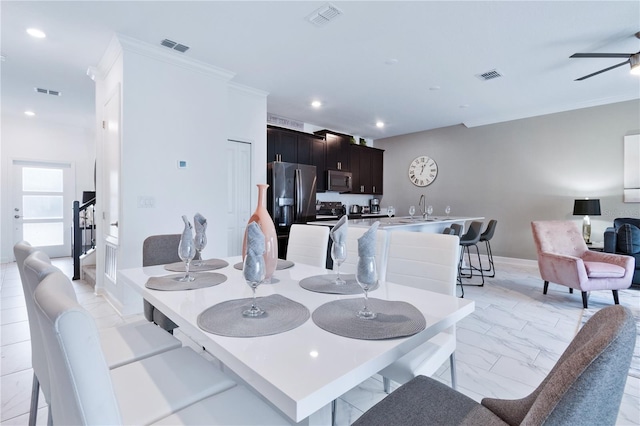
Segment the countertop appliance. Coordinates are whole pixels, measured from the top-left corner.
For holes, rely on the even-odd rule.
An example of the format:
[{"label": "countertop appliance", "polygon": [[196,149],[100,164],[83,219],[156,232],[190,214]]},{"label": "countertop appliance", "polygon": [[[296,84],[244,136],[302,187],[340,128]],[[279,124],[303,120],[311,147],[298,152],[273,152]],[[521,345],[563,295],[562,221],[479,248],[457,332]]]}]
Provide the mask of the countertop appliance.
[{"label": "countertop appliance", "polygon": [[284,258],[286,254],[286,248],[291,225],[295,223],[304,223],[316,220],[316,191],[317,185],[316,166],[282,162],[272,162],[267,164],[267,182],[269,186],[267,190],[267,208],[274,221],[278,237],[279,251],[279,257]]},{"label": "countertop appliance", "polygon": [[327,191],[334,192],[347,193],[351,192],[352,188],[352,173],[338,170],[327,170],[327,186],[326,184]]},{"label": "countertop appliance", "polygon": [[317,206],[317,212],[316,212],[318,216],[334,216],[338,218],[345,214],[346,214],[346,209],[344,205],[340,202],[320,202]]},{"label": "countertop appliance", "polygon": [[349,207],[349,213],[352,214],[358,214],[362,213],[362,207],[356,204],[354,204]]},{"label": "countertop appliance", "polygon": [[369,206],[371,215],[372,214],[376,214],[380,213],[380,200],[377,198],[373,198],[369,200]]}]

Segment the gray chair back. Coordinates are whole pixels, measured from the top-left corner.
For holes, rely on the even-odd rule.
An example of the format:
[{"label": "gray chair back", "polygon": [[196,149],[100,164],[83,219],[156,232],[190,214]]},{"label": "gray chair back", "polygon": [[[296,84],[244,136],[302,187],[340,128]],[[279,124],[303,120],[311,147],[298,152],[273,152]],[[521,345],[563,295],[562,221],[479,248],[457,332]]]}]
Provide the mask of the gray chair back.
[{"label": "gray chair back", "polygon": [[[166,234],[162,235],[153,235],[146,238],[143,243],[142,254],[143,267],[167,264],[181,261],[178,254],[178,250],[181,238],[181,234]],[[171,333],[173,329],[177,328],[178,326],[154,306],[144,298],[143,303],[144,316],[148,321],[153,322]]]},{"label": "gray chair back", "polygon": [[181,236],[180,234],[168,234],[164,235],[153,235],[146,238],[143,243],[142,253],[143,259],[143,266],[151,266],[179,262],[178,248]]},{"label": "gray chair back", "polygon": [[511,425],[574,424],[615,425],[635,344],[637,331],[634,318],[630,310],[619,305],[613,305],[602,309],[593,315],[582,328],[562,355],[554,367],[535,391],[527,397],[517,400],[503,400],[488,398],[482,399],[482,404]]},{"label": "gray chair back", "polygon": [[488,224],[486,229],[485,230],[480,236],[480,241],[488,241],[492,239],[497,225],[497,220],[493,219],[491,219]]},{"label": "gray chair back", "polygon": [[43,279],[34,294],[36,309],[50,366],[51,382],[55,384],[55,391],[51,395],[51,411],[54,423],[63,425],[82,424],[123,424],[113,387],[108,366],[102,350],[97,327],[91,315],[77,303],[74,290],[70,281],[62,272],[58,271],[50,274]]}]

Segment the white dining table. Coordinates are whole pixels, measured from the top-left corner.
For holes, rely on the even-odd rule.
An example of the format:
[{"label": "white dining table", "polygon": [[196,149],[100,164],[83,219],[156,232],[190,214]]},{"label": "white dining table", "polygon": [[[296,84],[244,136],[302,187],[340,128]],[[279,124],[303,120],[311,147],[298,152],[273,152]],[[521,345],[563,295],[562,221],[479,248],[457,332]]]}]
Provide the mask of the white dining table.
[{"label": "white dining table", "polygon": [[[325,425],[331,424],[331,402],[418,346],[473,312],[474,301],[382,281],[378,288],[370,293],[371,298],[409,302],[417,308],[426,318],[426,329],[412,336],[385,340],[362,340],[343,337],[321,329],[310,318],[302,325],[290,331],[269,336],[245,338],[227,337],[206,332],[197,325],[198,315],[211,306],[229,300],[251,297],[251,290],[244,280],[241,271],[232,267],[241,257],[226,258],[230,266],[212,271],[228,276],[224,283],[208,288],[183,291],[162,291],[146,289],[145,284],[149,277],[172,274],[161,266],[143,267],[126,269],[118,271],[118,283],[136,291],[176,323],[183,332],[223,364],[225,370],[229,370],[288,417],[295,423]],[[277,270],[274,275],[278,282],[260,285],[257,290],[258,297],[279,294],[306,306],[311,313],[324,303],[345,298],[363,298],[363,295],[341,295],[312,292],[300,287],[299,281],[307,277],[333,272],[322,268],[301,264],[297,264],[289,269]]]}]

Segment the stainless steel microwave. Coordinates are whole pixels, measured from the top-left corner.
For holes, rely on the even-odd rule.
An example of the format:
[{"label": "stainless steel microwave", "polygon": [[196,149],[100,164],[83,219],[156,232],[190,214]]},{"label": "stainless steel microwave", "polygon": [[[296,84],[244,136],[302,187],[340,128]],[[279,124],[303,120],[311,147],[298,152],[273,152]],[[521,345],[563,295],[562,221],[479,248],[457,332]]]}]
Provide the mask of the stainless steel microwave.
[{"label": "stainless steel microwave", "polygon": [[327,191],[338,192],[342,193],[351,192],[352,188],[352,173],[343,171],[335,170],[327,170]]}]

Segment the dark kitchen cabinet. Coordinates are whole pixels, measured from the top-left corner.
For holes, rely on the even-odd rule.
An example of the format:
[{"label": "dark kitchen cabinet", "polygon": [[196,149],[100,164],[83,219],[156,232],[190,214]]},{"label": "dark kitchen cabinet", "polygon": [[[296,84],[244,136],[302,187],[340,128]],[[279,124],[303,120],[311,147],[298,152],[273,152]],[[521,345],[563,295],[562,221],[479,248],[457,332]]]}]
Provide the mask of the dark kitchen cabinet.
[{"label": "dark kitchen cabinet", "polygon": [[377,195],[383,195],[383,164],[384,150],[373,148],[370,149],[371,157],[371,176],[372,194]]},{"label": "dark kitchen cabinet", "polygon": [[353,144],[350,148],[350,161],[353,183],[352,193],[367,194],[382,194],[383,156],[383,150]]},{"label": "dark kitchen cabinet", "polygon": [[326,170],[335,170],[350,171],[350,144],[351,137],[349,136],[327,130],[322,130],[313,133],[324,137],[326,142]]},{"label": "dark kitchen cabinet", "polygon": [[317,191],[322,192],[326,190],[325,174],[326,166],[326,147],[325,141],[322,137],[302,132],[271,126],[267,126],[267,162],[278,161],[312,165],[316,166],[317,178]]},{"label": "dark kitchen cabinet", "polygon": [[292,132],[282,131],[278,129],[267,127],[267,162],[276,161],[298,163],[298,154],[297,135]]}]

